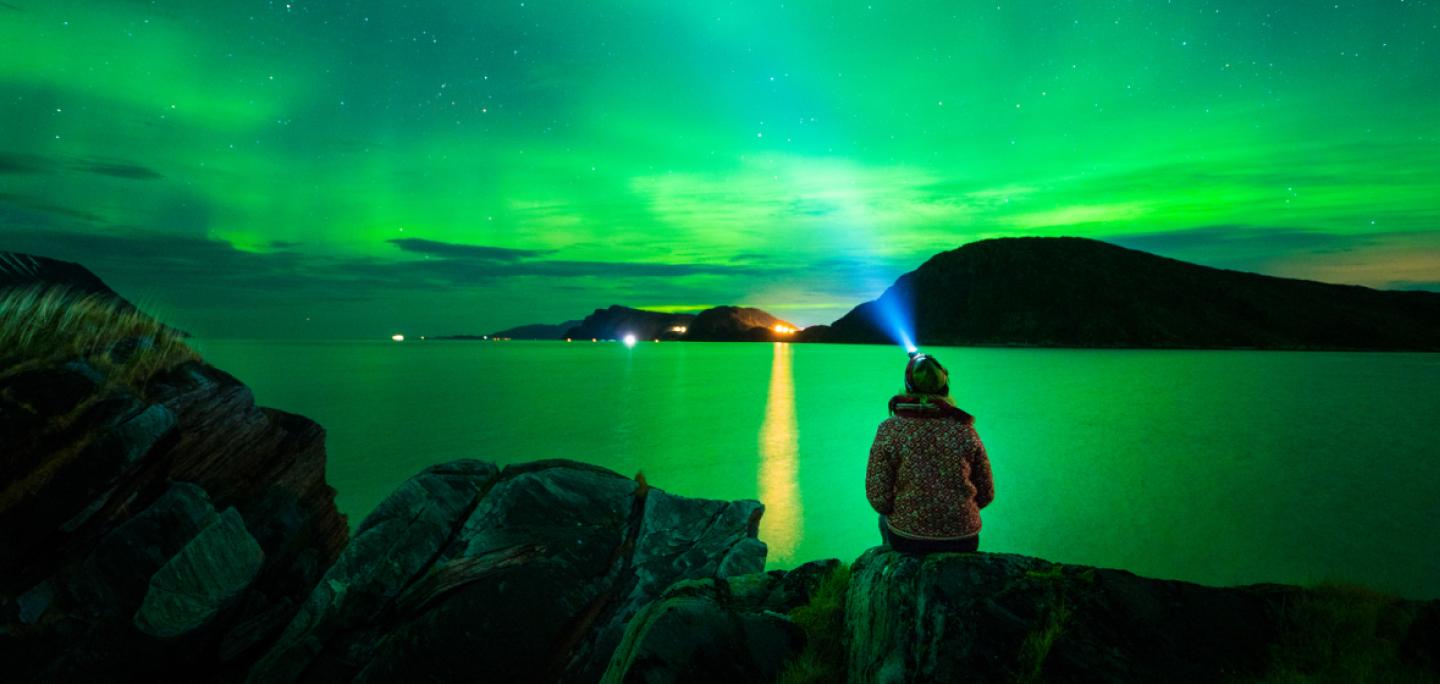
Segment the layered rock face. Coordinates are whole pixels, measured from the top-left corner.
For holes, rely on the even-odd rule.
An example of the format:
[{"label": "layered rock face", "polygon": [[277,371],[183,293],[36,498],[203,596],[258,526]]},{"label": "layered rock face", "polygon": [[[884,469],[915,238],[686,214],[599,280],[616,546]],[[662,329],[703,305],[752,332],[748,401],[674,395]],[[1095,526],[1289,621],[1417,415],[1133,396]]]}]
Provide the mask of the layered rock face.
[{"label": "layered rock face", "polygon": [[419,673],[435,681],[597,681],[605,670],[630,621],[668,587],[680,580],[721,579],[763,570],[766,546],[754,538],[762,508],[758,501],[713,501],[675,496],[601,468],[568,461],[540,461],[499,469],[485,462],[462,461],[429,468],[400,487],[359,526],[351,543],[315,589],[276,646],[253,669],[250,682],[400,681]]},{"label": "layered rock face", "polygon": [[240,673],[280,632],[346,541],[346,522],[333,505],[333,490],[325,483],[324,431],[306,418],[256,406],[248,389],[225,373],[196,362],[184,363],[136,389],[114,381],[83,360],[29,367],[11,360],[0,369],[0,560],[0,657],[10,678],[47,680],[168,678],[207,679]]}]

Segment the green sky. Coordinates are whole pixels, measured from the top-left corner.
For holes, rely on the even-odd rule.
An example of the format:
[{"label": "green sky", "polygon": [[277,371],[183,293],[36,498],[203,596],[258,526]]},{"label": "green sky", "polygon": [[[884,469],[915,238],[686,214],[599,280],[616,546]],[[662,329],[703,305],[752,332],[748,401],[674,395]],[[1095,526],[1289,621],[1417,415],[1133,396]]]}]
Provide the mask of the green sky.
[{"label": "green sky", "polygon": [[843,2],[586,2],[2,0],[0,21],[0,247],[83,261],[128,296],[203,336],[338,336],[485,332],[508,325],[575,318],[608,304],[679,308],[731,303],[761,306],[802,324],[831,321],[934,253],[983,237],[1080,234],[1216,266],[1380,287],[1440,288],[1440,2],[1416,0],[1309,1]]}]

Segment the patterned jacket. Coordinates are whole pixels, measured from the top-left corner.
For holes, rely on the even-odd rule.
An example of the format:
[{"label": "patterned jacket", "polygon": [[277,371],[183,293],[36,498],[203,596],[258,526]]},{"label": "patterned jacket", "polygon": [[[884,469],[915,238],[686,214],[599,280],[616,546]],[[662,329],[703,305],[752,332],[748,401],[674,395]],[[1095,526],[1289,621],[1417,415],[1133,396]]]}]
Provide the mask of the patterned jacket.
[{"label": "patterned jacket", "polygon": [[994,499],[994,491],[990,465],[983,445],[973,426],[973,417],[959,409],[901,395],[891,401],[892,416],[881,423],[870,452],[866,482],[867,499],[876,511],[887,516],[892,530],[906,537],[940,539],[964,538],[978,534],[981,528],[980,510]]}]

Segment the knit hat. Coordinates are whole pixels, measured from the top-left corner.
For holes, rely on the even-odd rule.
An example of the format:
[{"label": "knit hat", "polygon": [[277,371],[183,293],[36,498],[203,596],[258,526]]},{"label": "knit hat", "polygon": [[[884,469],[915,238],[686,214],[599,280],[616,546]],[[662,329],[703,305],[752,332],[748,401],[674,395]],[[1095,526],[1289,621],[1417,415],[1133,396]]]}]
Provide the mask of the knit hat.
[{"label": "knit hat", "polygon": [[910,359],[905,370],[905,388],[907,393],[918,394],[949,395],[948,371],[932,356],[925,354],[917,354]]}]

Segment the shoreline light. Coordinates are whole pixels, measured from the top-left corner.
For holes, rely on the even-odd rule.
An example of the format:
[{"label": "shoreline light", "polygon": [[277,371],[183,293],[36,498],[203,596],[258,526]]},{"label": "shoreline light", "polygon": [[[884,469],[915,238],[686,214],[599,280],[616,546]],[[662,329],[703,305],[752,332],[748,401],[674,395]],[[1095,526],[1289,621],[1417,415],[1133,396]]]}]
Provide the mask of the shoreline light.
[{"label": "shoreline light", "polygon": [[624,344],[628,347],[634,347],[637,341],[636,335],[630,333],[624,334],[623,340]]},{"label": "shoreline light", "polygon": [[391,339],[396,342],[403,342],[405,339],[405,335],[396,333],[398,334],[391,335]]},{"label": "shoreline light", "polygon": [[786,325],[780,324],[776,324],[773,328],[774,332],[781,334],[788,334],[796,332],[795,328]]}]

